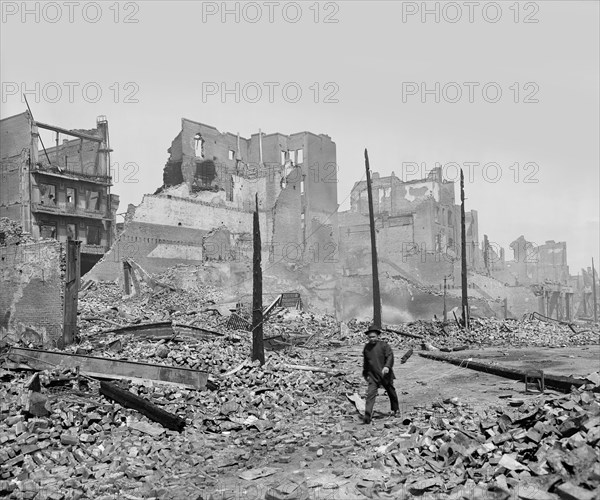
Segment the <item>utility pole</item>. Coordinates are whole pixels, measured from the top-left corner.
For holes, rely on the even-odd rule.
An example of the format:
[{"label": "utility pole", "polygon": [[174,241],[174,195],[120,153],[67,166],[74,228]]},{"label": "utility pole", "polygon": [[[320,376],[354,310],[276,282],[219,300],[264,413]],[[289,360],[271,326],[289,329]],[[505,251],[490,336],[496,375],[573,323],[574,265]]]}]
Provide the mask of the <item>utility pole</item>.
[{"label": "utility pole", "polygon": [[253,216],[253,303],[252,326],[252,361],[259,360],[262,366],[265,361],[263,337],[262,289],[261,251],[261,242],[258,207],[258,193],[255,196],[256,207]]},{"label": "utility pole", "polygon": [[443,322],[446,323],[447,321],[447,305],[446,300],[447,280],[447,276],[444,276],[443,295]]},{"label": "utility pole", "polygon": [[466,243],[465,203],[464,182],[464,175],[461,168],[460,177],[461,211],[461,277],[462,299],[462,320],[464,328],[468,330],[469,328],[469,320],[467,286],[467,266]]},{"label": "utility pole", "polygon": [[365,158],[366,176],[369,211],[370,230],[371,242],[372,266],[373,296],[373,327],[380,329],[382,326],[381,311],[381,303],[379,283],[376,243],[375,225],[374,221],[373,204],[370,172],[368,154],[366,147],[364,153]]},{"label": "utility pole", "polygon": [[595,272],[594,261],[592,257],[592,284],[593,298],[593,302],[594,322],[598,322],[597,300],[596,289],[596,281]]}]

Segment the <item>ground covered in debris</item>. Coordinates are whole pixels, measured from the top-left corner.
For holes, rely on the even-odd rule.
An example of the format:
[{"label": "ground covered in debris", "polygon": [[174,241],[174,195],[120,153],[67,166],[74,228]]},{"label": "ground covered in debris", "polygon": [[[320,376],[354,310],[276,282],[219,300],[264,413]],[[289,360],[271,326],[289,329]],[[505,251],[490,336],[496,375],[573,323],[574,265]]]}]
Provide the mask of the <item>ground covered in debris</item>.
[{"label": "ground covered in debris", "polygon": [[[133,410],[99,396],[99,383],[57,365],[39,374],[40,390],[31,391],[31,372],[5,368],[0,371],[0,494],[10,498],[65,499],[75,498],[296,499],[418,498],[571,499],[583,500],[600,498],[600,380],[593,363],[573,368],[573,375],[586,377],[584,385],[564,395],[553,391],[525,393],[522,384],[413,355],[404,365],[398,361],[406,351],[498,350],[513,353],[516,347],[544,347],[558,353],[564,348],[598,352],[598,327],[535,320],[511,321],[476,319],[470,332],[461,331],[455,323],[425,322],[392,326],[384,336],[395,349],[398,392],[402,403],[400,416],[388,416],[389,403],[380,395],[372,425],[362,425],[357,395],[364,395],[360,355],[366,323],[354,321],[340,325],[332,317],[276,308],[265,323],[265,337],[278,337],[263,366],[250,362],[250,332],[226,329],[229,306],[223,306],[220,292],[199,286],[193,290],[150,289],[141,282],[141,294],[124,300],[117,284],[89,284],[79,298],[80,342],[66,351],[208,371],[210,388],[202,390],[150,381],[120,381],[121,386],[185,420],[183,432],[170,431]],[[111,331],[119,327],[167,320],[173,323],[173,334],[159,338]]]}]

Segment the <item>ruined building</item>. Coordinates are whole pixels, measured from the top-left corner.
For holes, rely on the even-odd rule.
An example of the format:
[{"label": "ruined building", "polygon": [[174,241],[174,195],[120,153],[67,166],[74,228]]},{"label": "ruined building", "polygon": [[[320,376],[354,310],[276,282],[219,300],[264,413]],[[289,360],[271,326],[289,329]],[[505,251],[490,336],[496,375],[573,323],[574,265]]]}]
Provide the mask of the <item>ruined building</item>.
[{"label": "ruined building", "polygon": [[[423,179],[404,182],[393,173],[387,177],[381,177],[375,171],[372,175],[372,187],[382,301],[384,321],[397,322],[432,316],[442,311],[441,294],[431,293],[443,285],[446,276],[449,288],[460,285],[460,207],[455,200],[454,183],[443,179],[441,169],[436,167]],[[337,299],[339,317],[344,318],[367,315],[370,304],[363,299],[371,294],[371,253],[369,233],[368,196],[366,181],[359,181],[352,188],[350,210],[338,213],[340,260],[339,270],[341,275]],[[467,259],[470,270],[476,268],[482,260],[478,239],[478,219],[476,210],[466,212]],[[493,314],[482,300],[478,307],[481,314]],[[448,299],[450,308],[460,303],[460,297],[452,297]]]},{"label": "ruined building", "polygon": [[[111,251],[93,270],[93,275],[99,279],[115,279],[120,275],[119,262],[123,257],[131,257],[150,272],[156,272],[179,263],[202,264],[209,266],[222,277],[222,284],[246,281],[251,277],[252,219],[257,194],[265,275],[284,277],[288,272],[301,277],[303,268],[307,275],[316,273],[335,274],[337,231],[337,192],[336,147],[328,135],[301,132],[290,135],[256,133],[247,139],[231,133],[221,133],[214,127],[183,118],[180,131],[171,143],[168,159],[163,171],[163,185],[153,194],[145,195],[140,205],[129,212],[121,233]],[[212,274],[207,270],[205,277]]]},{"label": "ruined building", "polygon": [[[34,121],[28,111],[0,120],[0,217],[7,217],[18,222],[35,239],[51,238],[63,242],[69,238],[81,241],[81,272],[85,274],[102,256],[114,241],[115,219],[120,197],[110,193],[111,181],[109,159],[108,123],[105,117],[97,117],[97,127],[91,130],[70,130]],[[49,131],[53,134],[54,145],[40,143],[40,129]]]},{"label": "ruined building", "polygon": [[[404,182],[393,173],[387,177],[381,177],[375,171],[372,176],[373,204],[377,234],[379,259],[394,266],[412,261],[419,267],[421,276],[420,281],[437,285],[443,274],[438,274],[434,263],[455,261],[460,257],[460,206],[455,203],[454,183],[443,179],[441,167],[430,171],[426,178]],[[350,274],[364,268],[370,268],[370,250],[367,183],[363,181],[355,183],[351,193],[351,207],[349,211],[339,213],[340,247],[344,256],[343,267],[344,274]],[[467,249],[468,264],[473,267],[479,264],[480,259],[477,212],[473,210],[466,213]],[[432,264],[427,267],[420,264]]]}]

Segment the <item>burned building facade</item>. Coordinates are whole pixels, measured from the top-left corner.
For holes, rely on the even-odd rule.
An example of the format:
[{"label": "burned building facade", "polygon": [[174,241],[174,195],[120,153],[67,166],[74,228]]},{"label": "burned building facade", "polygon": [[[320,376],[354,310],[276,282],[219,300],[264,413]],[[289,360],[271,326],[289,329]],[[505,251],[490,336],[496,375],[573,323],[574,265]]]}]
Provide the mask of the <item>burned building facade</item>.
[{"label": "burned building facade", "polygon": [[[455,204],[454,183],[443,179],[440,168],[431,171],[426,178],[404,182],[393,173],[387,177],[381,177],[375,172],[372,177],[373,204],[378,243],[378,254],[380,259],[398,267],[409,261],[430,265],[419,266],[422,270],[420,282],[436,284],[441,279],[436,264],[455,261],[460,257],[460,206]],[[338,215],[343,268],[344,275],[360,269],[369,269],[370,263],[367,181],[356,182],[351,191],[351,209]],[[480,259],[477,211],[466,212],[467,258],[469,265],[473,267],[479,264]]]},{"label": "burned building facade", "polygon": [[219,269],[225,284],[246,281],[251,277],[250,259],[252,248],[252,214],[258,204],[266,276],[300,276],[299,267],[308,273],[334,274],[337,248],[337,189],[336,148],[329,136],[303,132],[290,135],[256,133],[247,139],[231,133],[222,133],[214,127],[188,119],[182,119],[180,131],[171,143],[168,159],[163,171],[163,185],[153,194],[145,195],[140,205],[130,212],[115,245],[93,272],[99,279],[114,279],[119,276],[118,261],[124,257],[131,257],[150,272],[157,272],[177,263],[202,264]]},{"label": "burned building facade", "polygon": [[[0,120],[0,165],[1,169],[0,198],[0,216],[15,220],[35,239],[51,238],[63,242],[68,239],[81,240],[81,272],[84,273],[94,265],[110,247],[114,240],[115,220],[119,197],[110,193],[111,181],[109,161],[108,123],[104,116],[97,119],[97,127],[91,130],[70,130],[34,121],[28,111],[20,114]],[[45,147],[40,144],[40,130],[49,130],[55,140],[53,147]]]},{"label": "burned building facade", "polygon": [[258,195],[259,209],[265,216],[266,238],[271,246],[272,257],[290,261],[312,259],[314,264],[323,261],[317,254],[334,253],[333,245],[336,240],[337,182],[336,148],[328,135],[303,132],[287,135],[276,133],[269,134],[257,133],[247,139],[231,133],[220,133],[216,128],[192,120],[182,119],[182,128],[169,149],[170,157],[165,167],[163,176],[164,188],[184,183],[196,197],[241,210],[252,211],[255,206],[255,195]]}]

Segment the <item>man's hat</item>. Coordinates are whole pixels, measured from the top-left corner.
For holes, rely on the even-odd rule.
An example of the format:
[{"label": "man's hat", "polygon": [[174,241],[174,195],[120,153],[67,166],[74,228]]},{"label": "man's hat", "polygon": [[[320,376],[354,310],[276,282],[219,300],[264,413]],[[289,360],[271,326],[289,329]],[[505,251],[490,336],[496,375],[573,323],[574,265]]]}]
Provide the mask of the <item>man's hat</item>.
[{"label": "man's hat", "polygon": [[374,325],[370,325],[366,331],[365,332],[367,335],[371,332],[375,332],[379,334],[381,333],[381,329]]}]

